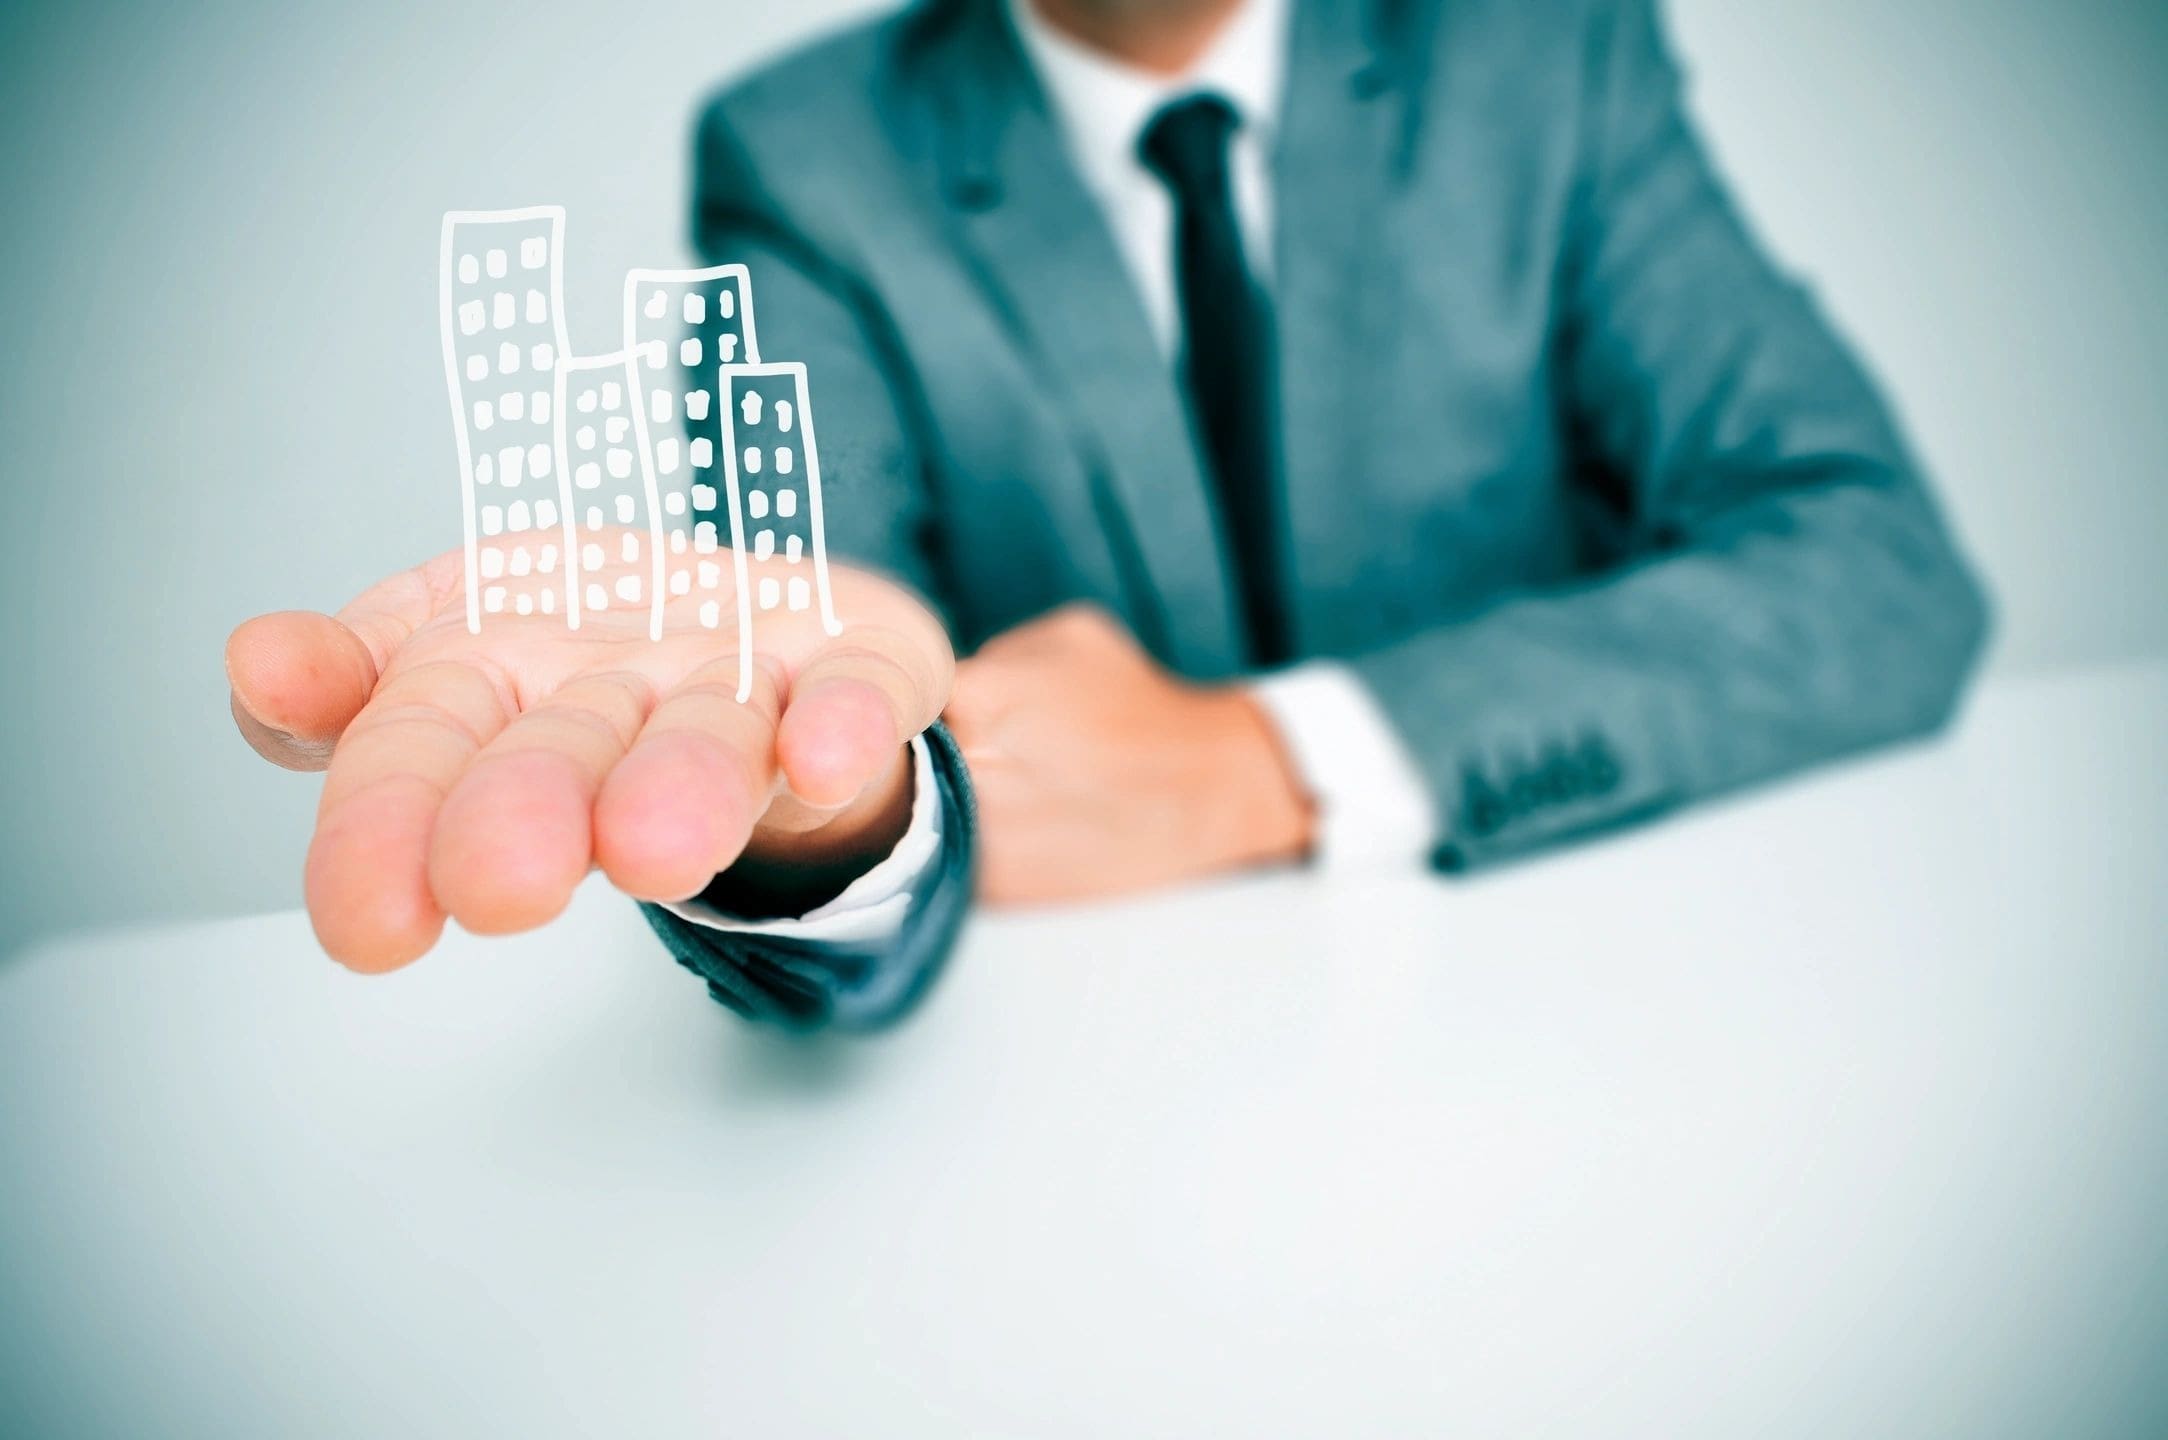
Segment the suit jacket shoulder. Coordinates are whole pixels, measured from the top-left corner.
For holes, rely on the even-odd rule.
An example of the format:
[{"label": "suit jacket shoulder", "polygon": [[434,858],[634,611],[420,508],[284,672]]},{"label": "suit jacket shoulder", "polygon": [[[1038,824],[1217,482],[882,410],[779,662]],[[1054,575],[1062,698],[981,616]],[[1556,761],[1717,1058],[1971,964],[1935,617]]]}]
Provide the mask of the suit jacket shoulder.
[{"label": "suit jacket shoulder", "polygon": [[914,58],[938,22],[934,7],[916,7],[853,25],[807,44],[724,84],[703,102],[695,129],[695,204],[757,208],[801,231],[838,259],[862,252],[865,227],[893,218],[899,188],[911,187],[927,165],[931,146],[912,74]]}]

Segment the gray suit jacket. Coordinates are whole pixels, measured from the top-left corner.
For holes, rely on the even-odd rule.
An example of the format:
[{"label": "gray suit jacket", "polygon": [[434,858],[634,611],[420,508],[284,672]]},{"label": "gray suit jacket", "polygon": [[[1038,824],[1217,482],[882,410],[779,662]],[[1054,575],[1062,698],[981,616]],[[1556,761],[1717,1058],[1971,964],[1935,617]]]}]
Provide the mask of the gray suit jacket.
[{"label": "gray suit jacket", "polygon": [[[1298,0],[1276,167],[1276,301],[1292,606],[1301,654],[1344,658],[1373,691],[1420,763],[1446,825],[1434,859],[1441,870],[1481,865],[1936,727],[1947,717],[1984,636],[1985,608],[1876,392],[1802,290],[1775,271],[1739,220],[1687,120],[1652,0]],[[751,76],[712,101],[697,131],[695,237],[705,259],[750,264],[768,348],[807,361],[823,445],[830,548],[900,575],[930,596],[965,649],[1060,602],[1088,598],[1115,612],[1166,665],[1206,680],[1235,673],[1241,652],[1224,543],[1176,379],[1157,348],[1103,221],[1070,164],[999,0],[938,0],[837,36]]]}]

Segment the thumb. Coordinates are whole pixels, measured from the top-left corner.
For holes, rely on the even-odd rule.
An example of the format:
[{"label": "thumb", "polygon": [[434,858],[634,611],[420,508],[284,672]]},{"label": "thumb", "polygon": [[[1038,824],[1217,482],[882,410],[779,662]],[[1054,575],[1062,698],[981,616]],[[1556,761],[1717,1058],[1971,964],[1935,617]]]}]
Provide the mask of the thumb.
[{"label": "thumb", "polygon": [[247,743],[267,759],[288,769],[320,770],[327,764],[336,739],[371,696],[378,678],[378,665],[368,646],[353,629],[333,617],[304,610],[261,615],[242,624],[230,636],[224,653],[234,717]]}]

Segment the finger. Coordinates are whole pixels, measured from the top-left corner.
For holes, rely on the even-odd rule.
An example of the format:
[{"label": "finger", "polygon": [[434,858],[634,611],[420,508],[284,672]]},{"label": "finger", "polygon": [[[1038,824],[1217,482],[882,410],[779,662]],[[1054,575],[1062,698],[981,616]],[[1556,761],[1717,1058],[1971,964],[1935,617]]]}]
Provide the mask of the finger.
[{"label": "finger", "polygon": [[305,871],[305,896],[319,939],[334,958],[356,970],[375,972],[397,968],[424,953],[440,934],[444,916],[429,887],[427,869],[431,834],[443,799],[477,752],[502,729],[516,706],[502,679],[476,666],[443,662],[393,675],[347,728],[331,760]]},{"label": "finger", "polygon": [[933,722],[949,692],[955,667],[945,642],[931,646],[915,634],[863,626],[852,629],[847,641],[829,645],[795,675],[777,736],[778,763],[792,792],[810,805],[826,809],[845,806],[869,784],[889,773],[898,748]]},{"label": "finger", "polygon": [[225,654],[232,712],[245,738],[261,755],[289,769],[319,770],[328,762],[333,744],[369,698],[380,674],[401,643],[446,601],[456,552],[373,585],[335,617],[304,611],[277,612],[247,621],[230,636]]},{"label": "finger", "polygon": [[336,619],[311,612],[282,612],[254,618],[235,630],[225,649],[232,712],[246,740],[264,757],[291,770],[323,769],[338,735],[367,702],[378,676],[376,660],[357,634]]},{"label": "finger", "polygon": [[470,932],[493,934],[534,928],[557,916],[593,861],[592,811],[604,778],[625,754],[654,704],[652,684],[635,674],[613,673],[576,679],[519,716],[481,749],[452,788],[438,814],[429,849],[428,884],[439,906]]},{"label": "finger", "polygon": [[697,894],[739,855],[774,790],[774,738],[781,686],[767,666],[757,667],[751,695],[743,704],[737,700],[737,658],[729,657],[701,668],[659,700],[628,754],[605,778],[594,810],[594,856],[615,885],[638,899],[681,900]]}]

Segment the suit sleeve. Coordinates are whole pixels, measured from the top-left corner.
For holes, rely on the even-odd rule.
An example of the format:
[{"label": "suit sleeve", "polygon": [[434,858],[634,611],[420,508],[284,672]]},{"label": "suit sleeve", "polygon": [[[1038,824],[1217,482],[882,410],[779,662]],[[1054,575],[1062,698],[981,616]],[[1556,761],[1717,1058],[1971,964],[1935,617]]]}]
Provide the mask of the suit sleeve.
[{"label": "suit sleeve", "polygon": [[[809,403],[821,438],[826,543],[831,554],[900,579],[943,611],[930,557],[924,482],[893,360],[873,305],[770,198],[750,154],[732,132],[720,103],[703,117],[695,149],[694,245],[706,263],[746,263],[763,360],[796,360],[806,364]],[[939,812],[940,847],[912,887],[903,921],[890,936],[864,941],[817,940],[789,934],[723,930],[688,921],[656,905],[642,910],[672,956],[706,983],[711,997],[743,1016],[794,1030],[872,1030],[901,1019],[928,990],[953,946],[969,904],[976,818],[970,782],[961,754],[943,726],[926,733]]]},{"label": "suit sleeve", "polygon": [[1434,860],[1444,870],[1479,865],[1940,727],[1951,713],[1984,638],[1987,611],[1876,391],[1801,289],[1776,273],[1743,227],[1688,123],[1651,0],[1604,0],[1588,37],[1585,123],[1575,197],[1562,256],[1553,357],[1559,408],[1586,483],[1620,524],[1622,562],[1570,587],[1515,596],[1470,619],[1358,658],[1356,666],[1414,750],[1447,831]]},{"label": "suit sleeve", "polygon": [[833,1030],[858,1033],[882,1028],[907,1015],[939,976],[966,916],[970,896],[976,823],[970,782],[960,753],[943,725],[926,732],[941,812],[942,844],[914,887],[907,913],[894,935],[875,942],[837,942],[722,930],[693,923],[653,904],[640,907],[671,956],[705,983],[712,998],[746,1018],[796,1031]]}]

